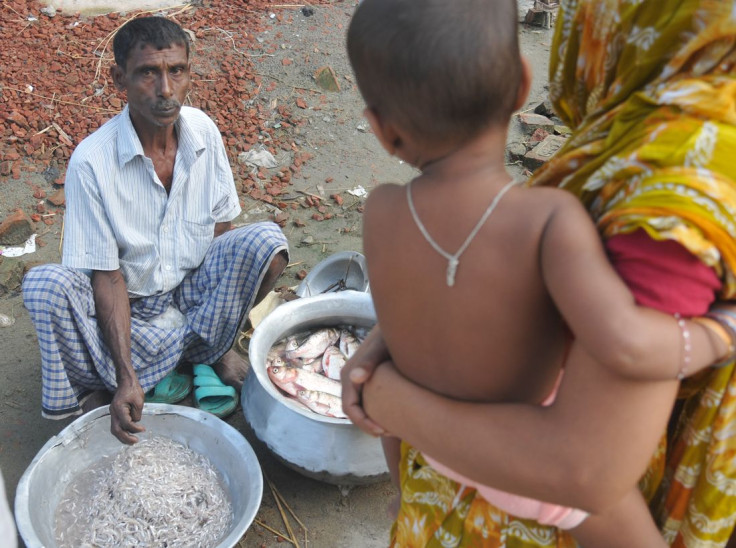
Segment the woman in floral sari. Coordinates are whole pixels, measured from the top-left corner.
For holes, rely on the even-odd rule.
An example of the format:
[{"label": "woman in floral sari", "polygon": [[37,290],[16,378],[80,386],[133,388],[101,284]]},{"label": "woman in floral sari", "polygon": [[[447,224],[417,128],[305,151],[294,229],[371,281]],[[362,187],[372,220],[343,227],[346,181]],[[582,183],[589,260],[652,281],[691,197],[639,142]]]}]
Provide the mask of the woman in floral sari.
[{"label": "woman in floral sari", "polygon": [[[691,316],[705,313],[714,300],[736,299],[736,75],[736,0],[563,0],[557,23],[550,68],[550,95],[557,112],[574,131],[567,143],[532,179],[531,184],[560,186],[579,196],[596,222],[614,265],[642,304],[668,312]],[[736,520],[736,385],[733,363],[683,382],[668,440],[664,437],[639,485],[664,536],[673,547],[725,547]],[[364,387],[363,393],[367,414],[402,439],[409,430],[420,449],[437,455],[450,445],[465,458],[466,473],[495,466],[497,477],[506,476],[504,488],[516,481],[519,494],[544,499],[533,483],[548,471],[554,476],[554,461],[514,413],[499,404],[483,411],[487,426],[473,440],[418,431],[411,412],[390,402],[409,402],[421,412],[424,425],[452,416],[454,406],[398,378],[389,368],[382,365]],[[425,463],[418,451],[406,446],[402,458],[406,494],[392,534],[394,546],[573,547],[576,542],[566,533],[505,514],[467,488],[441,476]],[[573,496],[578,484],[567,486],[561,477],[556,503],[577,506],[585,499]],[[358,404],[357,395],[345,395],[347,407]],[[478,481],[493,484],[491,471]],[[348,412],[361,425],[361,411]],[[570,440],[557,440],[561,453]],[[615,453],[615,447],[604,447],[601,452]],[[370,398],[381,389],[381,397]]]}]

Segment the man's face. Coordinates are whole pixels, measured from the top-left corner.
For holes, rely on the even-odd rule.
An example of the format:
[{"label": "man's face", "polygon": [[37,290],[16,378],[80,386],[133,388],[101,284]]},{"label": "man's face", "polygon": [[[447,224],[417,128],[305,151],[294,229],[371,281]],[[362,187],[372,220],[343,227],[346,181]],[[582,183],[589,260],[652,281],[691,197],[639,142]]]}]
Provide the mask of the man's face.
[{"label": "man's face", "polygon": [[113,66],[112,73],[113,79],[118,89],[126,92],[131,117],[138,131],[171,126],[178,119],[181,107],[190,87],[190,67],[185,46],[174,44],[169,47],[159,50],[150,45],[136,46],[131,50],[124,70],[117,66]]}]

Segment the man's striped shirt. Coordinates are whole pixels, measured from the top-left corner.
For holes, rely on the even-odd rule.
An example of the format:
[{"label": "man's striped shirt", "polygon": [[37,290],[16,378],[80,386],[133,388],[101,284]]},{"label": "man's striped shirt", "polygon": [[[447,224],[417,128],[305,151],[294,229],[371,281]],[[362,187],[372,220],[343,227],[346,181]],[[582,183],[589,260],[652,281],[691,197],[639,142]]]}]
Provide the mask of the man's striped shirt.
[{"label": "man's striped shirt", "polygon": [[73,268],[108,271],[121,269],[131,297],[154,295],[174,289],[189,271],[199,266],[213,238],[215,223],[233,220],[241,210],[231,170],[219,130],[211,119],[199,109],[183,106],[176,126],[178,145],[170,194],[165,189],[155,172],[152,161],[145,155],[126,108],[80,143],[72,155],[66,175],[65,188],[67,206],[62,263]]}]

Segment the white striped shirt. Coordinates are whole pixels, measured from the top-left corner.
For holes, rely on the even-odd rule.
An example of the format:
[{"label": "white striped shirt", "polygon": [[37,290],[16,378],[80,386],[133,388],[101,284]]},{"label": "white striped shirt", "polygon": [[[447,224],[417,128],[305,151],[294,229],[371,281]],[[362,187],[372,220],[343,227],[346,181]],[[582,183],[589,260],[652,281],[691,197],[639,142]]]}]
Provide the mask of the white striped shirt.
[{"label": "white striped shirt", "polygon": [[199,109],[183,106],[177,124],[178,144],[171,188],[169,196],[155,172],[152,160],[146,157],[126,108],[79,144],[72,155],[66,174],[65,189],[67,206],[62,263],[72,268],[109,271],[121,269],[131,297],[147,296],[169,291],[178,286],[186,274],[200,265],[213,238],[215,223],[233,220],[241,211],[232,173],[219,130],[211,119]]}]

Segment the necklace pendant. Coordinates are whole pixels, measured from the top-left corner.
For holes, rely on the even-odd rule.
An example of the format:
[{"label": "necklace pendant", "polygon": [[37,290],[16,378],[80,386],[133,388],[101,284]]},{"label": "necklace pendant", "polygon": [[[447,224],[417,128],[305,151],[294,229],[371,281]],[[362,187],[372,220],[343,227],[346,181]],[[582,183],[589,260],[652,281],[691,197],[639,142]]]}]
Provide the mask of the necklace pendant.
[{"label": "necklace pendant", "polygon": [[454,286],[457,267],[459,264],[459,259],[453,257],[448,260],[447,274],[446,272],[447,279],[447,283],[448,287]]}]

